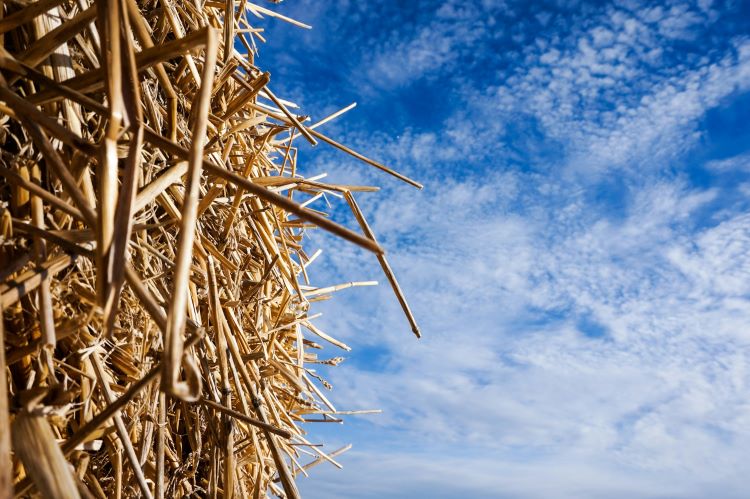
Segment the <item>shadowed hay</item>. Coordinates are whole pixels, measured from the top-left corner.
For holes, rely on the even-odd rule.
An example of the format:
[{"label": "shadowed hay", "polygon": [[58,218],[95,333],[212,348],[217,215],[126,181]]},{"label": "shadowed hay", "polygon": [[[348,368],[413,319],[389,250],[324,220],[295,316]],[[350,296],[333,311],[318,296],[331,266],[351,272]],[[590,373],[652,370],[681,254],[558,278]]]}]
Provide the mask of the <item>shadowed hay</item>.
[{"label": "shadowed hay", "polygon": [[[294,477],[322,461],[339,466],[334,458],[349,447],[328,452],[306,439],[305,422],[336,422],[353,411],[337,411],[317,386],[331,387],[314,372],[317,364],[337,365],[342,358],[318,359],[321,341],[349,351],[349,347],[317,327],[309,304],[355,283],[319,288],[309,285],[306,269],[320,252],[308,256],[302,241],[305,229],[319,227],[375,253],[416,336],[420,333],[388,263],[353,195],[376,188],[327,184],[319,177],[307,179],[298,173],[296,140],[325,143],[418,188],[422,185],[320,133],[319,127],[354,106],[312,124],[269,88],[270,75],[255,65],[256,43],[265,39],[254,21],[267,15],[307,29],[305,25],[249,1],[91,0],[10,0],[0,8],[0,345],[0,497],[40,494],[45,497],[224,497],[299,496]],[[343,228],[309,205],[328,194],[346,200],[363,234]]]}]

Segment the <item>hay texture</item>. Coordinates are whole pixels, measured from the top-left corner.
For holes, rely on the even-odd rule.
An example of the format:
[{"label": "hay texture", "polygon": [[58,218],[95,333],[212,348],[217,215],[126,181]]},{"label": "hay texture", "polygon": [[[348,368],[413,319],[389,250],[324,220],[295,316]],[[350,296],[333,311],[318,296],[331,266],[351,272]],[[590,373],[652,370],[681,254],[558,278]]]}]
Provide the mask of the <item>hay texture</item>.
[{"label": "hay texture", "polygon": [[[307,435],[312,422],[340,422],[342,415],[323,394],[329,386],[316,372],[317,365],[338,365],[341,357],[320,358],[317,353],[325,343],[349,351],[349,347],[318,327],[310,304],[354,283],[320,288],[309,283],[307,270],[320,252],[309,253],[303,234],[310,229],[327,231],[374,252],[416,336],[420,333],[384,255],[353,195],[376,187],[326,184],[324,176],[304,178],[297,163],[297,141],[335,148],[418,188],[420,184],[322,134],[317,128],[350,108],[314,122],[272,92],[270,75],[254,64],[257,48],[264,40],[258,17],[309,27],[248,1],[179,0],[9,0],[0,5],[0,373],[0,496],[87,497],[300,497],[294,480],[315,464],[330,463],[345,449],[325,450]],[[333,196],[346,201],[360,230],[355,232],[329,220],[316,200]]]}]

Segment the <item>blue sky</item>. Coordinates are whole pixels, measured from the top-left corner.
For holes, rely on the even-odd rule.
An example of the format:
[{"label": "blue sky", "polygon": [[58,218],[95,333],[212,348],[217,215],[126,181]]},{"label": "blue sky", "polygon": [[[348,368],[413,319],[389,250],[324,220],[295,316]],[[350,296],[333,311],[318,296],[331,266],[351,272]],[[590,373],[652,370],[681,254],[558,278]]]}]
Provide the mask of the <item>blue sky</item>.
[{"label": "blue sky", "polygon": [[[270,71],[272,89],[318,119],[356,100],[357,108],[323,128],[328,134],[426,184],[420,192],[322,145],[313,149],[299,142],[304,174],[327,173],[329,181],[378,185],[382,191],[357,197],[388,253],[425,336],[415,340],[374,258],[321,232],[311,233],[307,248],[326,251],[308,270],[317,285],[378,279],[382,286],[341,291],[330,301],[317,304],[319,327],[354,347],[350,354],[327,347],[324,355],[348,357],[342,365],[324,372],[335,388],[329,396],[339,409],[383,408],[383,415],[347,418],[345,425],[310,425],[311,435],[331,450],[350,442],[354,449],[339,458],[344,470],[322,464],[299,482],[305,497],[648,498],[746,497],[750,428],[750,4],[741,1],[647,2],[506,1],[376,2],[287,0],[273,9],[314,26],[309,32],[272,19],[257,20],[269,42],[260,47],[259,66]],[[341,199],[329,198],[336,220],[355,226]]]}]

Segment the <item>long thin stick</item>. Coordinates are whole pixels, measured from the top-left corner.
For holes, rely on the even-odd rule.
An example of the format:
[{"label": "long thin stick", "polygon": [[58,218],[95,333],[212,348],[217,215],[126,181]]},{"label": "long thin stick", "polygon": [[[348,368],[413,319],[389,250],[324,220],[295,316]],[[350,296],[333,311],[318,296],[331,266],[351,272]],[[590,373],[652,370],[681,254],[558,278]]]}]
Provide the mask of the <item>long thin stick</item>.
[{"label": "long thin stick", "polygon": [[[230,412],[232,403],[232,393],[230,381],[226,334],[223,328],[223,323],[221,319],[222,314],[219,293],[216,278],[214,259],[209,255],[206,260],[206,264],[208,272],[209,290],[209,303],[211,310],[211,317],[217,341],[221,381],[222,403]],[[234,493],[235,465],[234,446],[234,437],[232,429],[232,422],[226,414],[222,422],[222,433],[224,457],[223,468],[223,476],[224,498],[231,498]]]},{"label": "long thin stick", "polygon": [[178,379],[183,353],[183,336],[185,325],[187,290],[195,231],[200,178],[203,165],[203,138],[206,134],[213,76],[216,62],[217,34],[212,28],[207,33],[205,58],[202,76],[203,84],[195,104],[198,110],[192,134],[193,140],[188,159],[188,166],[186,192],[183,204],[176,263],[174,271],[173,300],[170,305],[164,341],[166,350],[163,366],[162,389],[170,395],[188,401],[196,401],[200,395],[200,385],[191,387]]},{"label": "long thin stick", "polygon": [[[412,329],[412,331],[417,338],[421,337],[420,330],[397,280],[396,277],[384,255],[377,255],[380,264],[393,290]],[[370,238],[375,241],[376,239],[374,234],[367,222],[352,193],[345,191],[344,195],[361,227],[364,233]]]},{"label": "long thin stick", "polygon": [[239,412],[205,398],[201,398],[199,402],[229,416],[238,420],[265,430],[286,439],[292,438],[292,434],[288,431],[248,416]]},{"label": "long thin stick", "polygon": [[[126,455],[132,467],[142,494],[148,499],[152,498],[151,492],[147,483],[134,448],[130,439],[127,429],[118,410],[113,417],[118,435],[126,451]],[[109,404],[113,404],[115,399],[106,377],[103,364],[97,352],[94,352],[91,356],[93,366],[106,401]]]},{"label": "long thin stick", "polygon": [[6,430],[10,428],[7,384],[5,354],[4,313],[2,305],[0,303],[0,428],[4,429],[0,434],[0,497],[11,497],[13,489],[10,432]]},{"label": "long thin stick", "polygon": [[[242,188],[264,200],[296,215],[305,220],[315,224],[324,229],[357,245],[376,253],[384,253],[383,249],[371,240],[339,225],[311,210],[302,207],[287,198],[254,183],[250,180],[230,171],[204,160],[203,167],[206,171]],[[145,133],[146,140],[182,158],[187,158],[189,155],[186,150],[162,137],[157,135],[152,131],[146,128]]]}]

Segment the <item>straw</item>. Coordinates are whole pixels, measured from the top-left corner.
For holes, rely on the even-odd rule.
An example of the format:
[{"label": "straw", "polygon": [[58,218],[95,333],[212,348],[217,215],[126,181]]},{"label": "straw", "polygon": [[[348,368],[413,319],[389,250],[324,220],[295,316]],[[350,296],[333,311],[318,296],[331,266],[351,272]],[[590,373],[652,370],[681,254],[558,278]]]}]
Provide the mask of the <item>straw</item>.
[{"label": "straw", "polygon": [[[247,0],[188,2],[129,0],[43,0],[4,2],[0,8],[0,346],[0,497],[168,498],[173,497],[300,497],[296,478],[321,463],[342,467],[334,458],[343,451],[324,448],[315,437],[314,423],[341,423],[344,416],[378,413],[353,407],[336,408],[326,391],[333,387],[315,369],[319,364],[334,367],[343,361],[320,348],[351,350],[334,329],[323,331],[314,303],[344,290],[376,282],[314,283],[323,248],[312,246],[308,231],[321,229],[376,255],[414,333],[419,331],[400,285],[351,192],[376,192],[378,187],[325,183],[326,173],[308,170],[297,150],[298,137],[310,144],[325,143],[392,177],[421,188],[417,181],[319,132],[322,126],[353,108],[353,104],[317,120],[302,114],[296,105],[270,89],[271,74],[257,65],[257,46],[265,41],[259,22],[285,22],[292,28],[310,26]],[[347,201],[353,214],[335,220],[317,208],[321,198]]]}]

